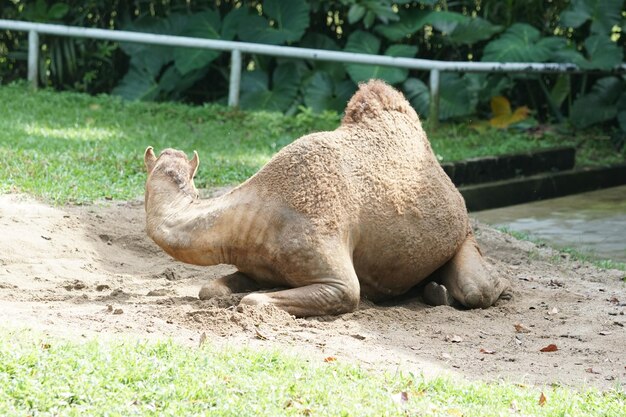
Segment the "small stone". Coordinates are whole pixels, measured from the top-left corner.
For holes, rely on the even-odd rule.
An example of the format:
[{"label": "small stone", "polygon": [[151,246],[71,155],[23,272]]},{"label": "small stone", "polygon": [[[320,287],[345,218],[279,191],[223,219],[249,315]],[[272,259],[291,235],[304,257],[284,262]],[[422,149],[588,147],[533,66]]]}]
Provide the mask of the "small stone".
[{"label": "small stone", "polygon": [[164,296],[168,294],[168,290],[164,289],[159,289],[155,290],[152,290],[147,293],[147,296]]},{"label": "small stone", "polygon": [[123,314],[123,310],[121,308],[117,308],[113,310],[113,314],[118,315]]}]

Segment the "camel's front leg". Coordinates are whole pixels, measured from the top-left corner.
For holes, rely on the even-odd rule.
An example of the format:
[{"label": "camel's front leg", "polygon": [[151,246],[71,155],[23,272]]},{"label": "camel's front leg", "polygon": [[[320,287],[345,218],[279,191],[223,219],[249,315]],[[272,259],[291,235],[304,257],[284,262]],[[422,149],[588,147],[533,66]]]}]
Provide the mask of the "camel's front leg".
[{"label": "camel's front leg", "polygon": [[213,280],[201,288],[199,294],[199,299],[204,300],[210,299],[217,296],[226,296],[235,293],[242,293],[259,290],[260,287],[257,282],[240,272],[236,272]]},{"label": "camel's front leg", "polygon": [[350,277],[342,279],[325,280],[321,283],[312,284],[296,288],[267,293],[254,293],[247,295],[241,300],[241,304],[255,305],[272,304],[297,317],[302,317],[339,314],[354,311],[358,306],[360,295],[360,286],[355,273]]},{"label": "camel's front leg", "polygon": [[491,306],[500,298],[510,297],[510,286],[508,281],[490,273],[479,250],[473,234],[470,234],[455,255],[434,274],[434,282],[427,285],[424,290],[424,296],[427,302],[434,304],[451,304],[452,298],[468,308],[485,308]]}]

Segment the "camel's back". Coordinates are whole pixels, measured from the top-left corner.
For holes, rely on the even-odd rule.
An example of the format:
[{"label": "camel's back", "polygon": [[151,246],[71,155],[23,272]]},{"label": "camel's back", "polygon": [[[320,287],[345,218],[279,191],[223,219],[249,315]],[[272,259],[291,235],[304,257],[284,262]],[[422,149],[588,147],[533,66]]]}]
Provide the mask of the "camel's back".
[{"label": "camel's back", "polygon": [[392,275],[395,283],[404,288],[403,278],[394,277],[409,273],[407,280],[413,282],[429,274],[453,255],[468,233],[468,219],[463,199],[436,160],[415,112],[401,95],[394,90],[389,103],[385,103],[388,85],[376,85],[369,89],[362,87],[349,104],[341,127],[334,131],[311,134],[299,139],[282,150],[260,171],[249,182],[269,198],[278,199],[309,218],[320,234],[350,234],[350,241],[354,243],[353,254],[355,268],[362,282],[372,281],[372,285],[379,283],[382,275]]}]

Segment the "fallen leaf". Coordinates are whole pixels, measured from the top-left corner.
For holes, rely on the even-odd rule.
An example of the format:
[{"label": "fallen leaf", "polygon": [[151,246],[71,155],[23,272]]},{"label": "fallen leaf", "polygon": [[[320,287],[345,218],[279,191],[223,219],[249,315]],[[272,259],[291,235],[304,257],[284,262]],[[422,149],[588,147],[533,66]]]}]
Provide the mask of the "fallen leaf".
[{"label": "fallen leaf", "polygon": [[480,353],[487,354],[494,354],[497,352],[493,350],[489,350],[487,349],[481,348],[480,351]]},{"label": "fallen leaf", "polygon": [[392,399],[397,403],[399,404],[403,404],[407,402],[408,400],[408,393],[404,391],[397,393],[392,395]]},{"label": "fallen leaf", "polygon": [[42,343],[41,346],[42,349],[47,350],[45,349],[50,349],[51,345],[48,343]]},{"label": "fallen leaf", "polygon": [[261,331],[257,328],[255,328],[255,334],[256,338],[260,339],[261,340],[269,340],[269,337],[260,332]]},{"label": "fallen leaf", "polygon": [[544,406],[547,400],[547,399],[543,392],[542,392],[539,398],[538,404],[541,406]]},{"label": "fallen leaf", "polygon": [[619,303],[619,299],[616,297],[614,296],[610,298],[609,301],[610,302],[614,304],[618,304]]},{"label": "fallen leaf", "polygon": [[549,344],[549,345],[539,350],[542,352],[554,352],[558,350],[558,348],[556,344]]},{"label": "fallen leaf", "polygon": [[532,331],[521,323],[515,323],[514,326],[516,332],[519,333],[529,333]]},{"label": "fallen leaf", "polygon": [[589,367],[591,368],[587,368],[586,367],[585,372],[593,374],[599,374],[599,372],[593,370],[593,368]]},{"label": "fallen leaf", "polygon": [[337,360],[336,357],[331,356],[327,356],[329,357],[324,358],[324,362],[329,363],[329,362],[333,362]]}]

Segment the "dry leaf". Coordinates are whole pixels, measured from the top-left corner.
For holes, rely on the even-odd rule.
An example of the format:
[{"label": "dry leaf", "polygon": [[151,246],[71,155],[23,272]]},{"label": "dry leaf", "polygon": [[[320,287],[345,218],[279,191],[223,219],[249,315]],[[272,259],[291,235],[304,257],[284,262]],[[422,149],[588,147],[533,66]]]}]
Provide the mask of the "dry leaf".
[{"label": "dry leaf", "polygon": [[519,333],[530,333],[531,330],[522,324],[520,323],[515,323],[514,326],[516,332]]},{"label": "dry leaf", "polygon": [[543,392],[542,392],[539,398],[538,404],[541,406],[544,406],[547,400],[547,399]]},{"label": "dry leaf", "polygon": [[328,362],[327,363],[336,361],[337,360],[336,357],[331,356],[327,356],[329,357],[324,358],[324,362]]},{"label": "dry leaf", "polygon": [[408,393],[404,391],[392,395],[392,399],[397,403],[399,404],[403,404],[407,402],[408,400]]},{"label": "dry leaf", "polygon": [[481,348],[480,351],[480,353],[487,354],[494,354],[497,352],[493,350],[489,350],[487,349]]},{"label": "dry leaf", "polygon": [[549,345],[539,350],[542,352],[554,352],[558,350],[558,348],[556,344],[549,344]]},{"label": "dry leaf", "polygon": [[610,302],[614,304],[618,304],[619,303],[619,299],[616,297],[614,296],[610,298],[609,301]]},{"label": "dry leaf", "polygon": [[269,337],[260,332],[261,331],[257,328],[255,328],[255,334],[258,339],[263,340],[268,340],[269,338]]},{"label": "dry leaf", "polygon": [[599,374],[599,372],[593,370],[593,368],[589,367],[591,368],[587,368],[586,367],[585,372],[593,374]]}]

